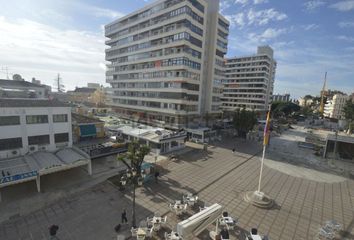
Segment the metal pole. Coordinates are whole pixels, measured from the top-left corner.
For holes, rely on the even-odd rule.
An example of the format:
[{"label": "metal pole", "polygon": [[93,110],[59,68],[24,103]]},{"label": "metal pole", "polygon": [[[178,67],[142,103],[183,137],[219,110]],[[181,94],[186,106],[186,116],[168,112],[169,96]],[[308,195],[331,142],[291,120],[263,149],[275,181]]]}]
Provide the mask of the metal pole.
[{"label": "metal pole", "polygon": [[266,146],[265,144],[263,147],[263,152],[261,162],[260,174],[259,178],[258,191],[259,192],[260,192],[261,184],[262,175],[263,169],[264,161]]},{"label": "metal pole", "polygon": [[135,213],[135,189],[136,191],[135,182],[135,177],[133,177],[133,207],[132,222],[132,227],[135,228],[136,228],[136,224]]}]

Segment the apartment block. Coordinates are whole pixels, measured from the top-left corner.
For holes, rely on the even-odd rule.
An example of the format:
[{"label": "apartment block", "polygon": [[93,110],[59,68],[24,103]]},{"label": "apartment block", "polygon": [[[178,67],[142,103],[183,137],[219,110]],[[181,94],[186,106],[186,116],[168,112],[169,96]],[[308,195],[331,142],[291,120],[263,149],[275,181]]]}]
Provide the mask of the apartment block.
[{"label": "apartment block", "polygon": [[105,26],[106,43],[109,47],[106,51],[106,60],[110,63],[107,65],[106,80],[112,86],[112,104],[120,115],[133,119],[139,118],[140,121],[144,121],[165,127],[180,128],[208,114],[220,114],[222,83],[225,71],[223,58],[227,50],[227,41],[229,24],[227,20],[219,14],[219,0],[161,0],[151,3],[143,8],[113,22]]},{"label": "apartment block", "polygon": [[344,116],[343,109],[346,103],[350,98],[348,95],[344,94],[335,94],[332,98],[328,99],[327,98],[327,102],[324,107],[324,116],[331,118],[338,119],[344,119]]},{"label": "apartment block", "polygon": [[222,107],[224,111],[233,111],[236,109],[240,109],[244,108],[248,110],[262,111],[266,111],[271,103],[273,94],[275,73],[276,69],[276,62],[273,57],[273,49],[268,46],[259,46],[257,52],[257,54],[252,56],[238,57],[230,58],[226,60],[226,79],[224,82],[224,88],[222,100]]}]

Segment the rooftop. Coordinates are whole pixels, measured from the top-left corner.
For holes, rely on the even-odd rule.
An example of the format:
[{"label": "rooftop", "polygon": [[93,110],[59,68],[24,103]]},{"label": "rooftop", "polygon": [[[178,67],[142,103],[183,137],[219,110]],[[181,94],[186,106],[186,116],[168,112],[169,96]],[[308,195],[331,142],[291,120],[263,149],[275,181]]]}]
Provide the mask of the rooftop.
[{"label": "rooftop", "polygon": [[83,87],[81,88],[77,88],[73,91],[71,92],[80,93],[93,93],[98,89],[94,88]]},{"label": "rooftop", "polygon": [[39,99],[19,98],[0,98],[0,108],[8,108],[15,107],[13,108],[20,107],[69,107],[69,105],[67,104],[54,99],[55,100],[43,99]]},{"label": "rooftop", "polygon": [[72,113],[72,122],[75,122],[79,124],[86,123],[102,123],[105,122],[97,118],[90,117],[83,115],[78,114],[76,113]]},{"label": "rooftop", "polygon": [[41,87],[39,88],[43,87],[43,86],[29,82],[25,81],[21,81],[11,80],[0,79],[0,87]]}]

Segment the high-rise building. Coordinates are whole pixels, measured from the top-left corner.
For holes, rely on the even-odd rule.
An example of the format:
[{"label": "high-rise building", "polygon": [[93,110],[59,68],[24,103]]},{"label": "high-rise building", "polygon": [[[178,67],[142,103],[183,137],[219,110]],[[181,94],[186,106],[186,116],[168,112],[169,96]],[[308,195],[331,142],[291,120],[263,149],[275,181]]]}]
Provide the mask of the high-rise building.
[{"label": "high-rise building", "polygon": [[113,89],[112,102],[117,112],[130,118],[139,117],[140,120],[159,125],[177,128],[187,125],[194,119],[207,115],[220,113],[220,99],[222,92],[222,81],[224,73],[224,62],[223,58],[227,50],[227,40],[229,24],[227,20],[219,14],[219,0],[160,0],[148,5],[143,8],[113,22],[105,26],[105,36],[109,39],[105,42],[109,47],[106,51],[106,60],[110,62],[107,66],[106,79]]},{"label": "high-rise building", "polygon": [[262,111],[266,111],[271,103],[273,91],[276,66],[276,62],[273,57],[273,49],[268,46],[259,46],[256,55],[250,56],[229,58],[226,62],[226,79],[224,82],[224,88],[222,100],[222,108],[226,111],[233,111],[236,109],[240,109],[244,108],[249,110]]},{"label": "high-rise building", "polygon": [[273,99],[271,100],[274,101],[289,102],[290,100],[290,94],[287,93],[283,95],[277,94],[272,96]]},{"label": "high-rise building", "polygon": [[335,94],[332,98],[328,99],[327,98],[327,102],[324,107],[324,116],[331,118],[338,119],[344,119],[344,116],[343,109],[346,103],[350,98],[348,95],[344,94]]}]

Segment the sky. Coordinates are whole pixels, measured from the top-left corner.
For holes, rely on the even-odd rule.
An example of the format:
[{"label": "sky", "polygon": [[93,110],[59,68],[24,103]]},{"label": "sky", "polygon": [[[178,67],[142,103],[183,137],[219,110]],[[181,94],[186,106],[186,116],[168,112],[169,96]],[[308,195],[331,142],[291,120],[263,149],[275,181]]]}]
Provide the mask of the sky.
[{"label": "sky", "polygon": [[[242,56],[255,54],[258,45],[269,45],[274,49],[277,66],[274,93],[290,93],[293,99],[307,94],[318,95],[322,87],[325,73],[327,71],[327,88],[339,90],[349,93],[354,92],[354,0],[220,0],[220,11],[231,22],[227,57]],[[37,0],[0,0],[0,78],[6,78],[8,71],[10,79],[13,73],[20,73],[27,81],[34,77],[49,85],[54,85],[54,80],[59,72],[67,91],[73,89],[77,86],[84,86],[89,82],[97,82],[105,85],[105,67],[104,52],[106,48],[103,28],[105,24],[136,10],[154,0],[63,0],[59,1]]]}]

